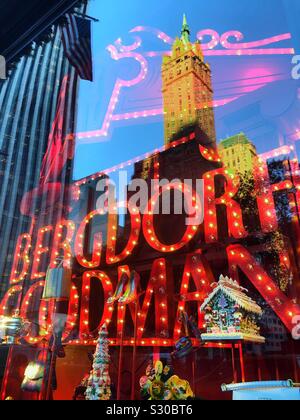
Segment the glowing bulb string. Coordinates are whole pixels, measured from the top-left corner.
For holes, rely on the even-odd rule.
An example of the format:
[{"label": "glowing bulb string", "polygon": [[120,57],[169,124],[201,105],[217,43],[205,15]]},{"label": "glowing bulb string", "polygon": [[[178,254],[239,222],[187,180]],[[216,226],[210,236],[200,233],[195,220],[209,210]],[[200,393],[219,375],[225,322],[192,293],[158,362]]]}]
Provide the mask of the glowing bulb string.
[{"label": "glowing bulb string", "polygon": [[[79,187],[102,176],[111,174],[130,166],[143,160],[151,158],[152,159],[156,157],[161,153],[171,148],[175,148],[179,146],[195,139],[195,135],[193,133],[188,137],[184,137],[171,143],[171,144],[157,148],[151,151],[122,163],[89,176],[75,182],[74,186]],[[288,154],[295,151],[294,146],[284,146],[273,150],[259,155],[259,158],[263,161],[273,158]],[[216,160],[215,158],[215,154],[211,151],[202,146],[200,148],[201,155],[206,159],[212,161],[216,161],[221,162],[219,154]]]},{"label": "glowing bulb string", "polygon": [[[260,49],[262,47],[293,39],[291,33],[285,33],[256,41],[241,43],[244,38],[244,34],[235,30],[228,31],[221,35],[216,31],[212,29],[205,29],[199,31],[197,34],[197,39],[201,42],[202,50],[212,50],[220,44],[223,48],[231,50],[233,54],[235,50],[245,50],[250,49],[256,52],[264,52],[268,53],[269,49]],[[176,40],[157,28],[147,26],[137,26],[130,31],[130,33],[140,33],[142,32],[151,33],[166,44],[172,45]],[[294,49],[290,48],[272,48],[271,50],[278,54],[294,54]],[[206,43],[203,42],[206,37],[211,37],[210,41]],[[238,43],[233,43],[229,41],[229,38],[234,38]],[[137,49],[142,45],[137,42]],[[120,42],[115,42],[121,46]]]}]

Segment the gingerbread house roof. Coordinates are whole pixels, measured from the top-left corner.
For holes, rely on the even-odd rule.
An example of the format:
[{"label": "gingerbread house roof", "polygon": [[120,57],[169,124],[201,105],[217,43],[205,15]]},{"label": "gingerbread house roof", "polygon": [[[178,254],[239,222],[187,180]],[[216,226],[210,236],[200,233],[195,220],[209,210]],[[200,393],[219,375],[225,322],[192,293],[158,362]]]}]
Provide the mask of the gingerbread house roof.
[{"label": "gingerbread house roof", "polygon": [[261,316],[263,312],[261,307],[252,299],[246,294],[247,290],[243,288],[235,281],[227,277],[221,276],[219,282],[213,291],[204,302],[201,308],[202,313],[211,302],[219,293],[223,293],[235,302],[242,308],[247,311]]}]

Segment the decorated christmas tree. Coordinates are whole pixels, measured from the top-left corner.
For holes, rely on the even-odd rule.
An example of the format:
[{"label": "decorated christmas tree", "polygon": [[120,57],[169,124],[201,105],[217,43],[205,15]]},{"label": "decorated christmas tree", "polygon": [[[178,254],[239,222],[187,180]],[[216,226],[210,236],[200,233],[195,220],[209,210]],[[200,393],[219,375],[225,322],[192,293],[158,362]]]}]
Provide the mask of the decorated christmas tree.
[{"label": "decorated christmas tree", "polygon": [[99,337],[93,361],[93,367],[88,380],[87,390],[85,395],[87,400],[111,400],[111,381],[109,373],[109,366],[110,360],[109,351],[109,347],[108,332],[105,323],[101,328],[99,333]]}]

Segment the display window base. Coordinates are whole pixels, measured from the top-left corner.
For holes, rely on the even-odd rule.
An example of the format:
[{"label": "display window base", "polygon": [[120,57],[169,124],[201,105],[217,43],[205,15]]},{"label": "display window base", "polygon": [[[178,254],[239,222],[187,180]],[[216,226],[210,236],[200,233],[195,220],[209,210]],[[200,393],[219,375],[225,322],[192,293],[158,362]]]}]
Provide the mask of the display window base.
[{"label": "display window base", "polygon": [[239,341],[250,342],[260,344],[264,344],[267,340],[263,337],[259,336],[250,334],[238,333],[229,334],[223,333],[225,334],[202,334],[202,340],[205,342],[214,342],[227,341],[225,342],[234,341]]}]

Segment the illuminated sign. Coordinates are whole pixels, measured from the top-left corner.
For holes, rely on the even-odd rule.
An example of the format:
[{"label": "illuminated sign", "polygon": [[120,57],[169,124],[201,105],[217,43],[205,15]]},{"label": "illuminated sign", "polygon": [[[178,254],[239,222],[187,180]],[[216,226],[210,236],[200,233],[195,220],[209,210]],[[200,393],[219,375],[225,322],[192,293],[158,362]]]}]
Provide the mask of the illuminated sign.
[{"label": "illuminated sign", "polygon": [[[212,244],[220,246],[220,223],[217,214],[220,207],[225,210],[226,235],[233,242],[224,246],[231,277],[237,279],[242,272],[291,332],[295,330],[295,319],[300,316],[300,307],[284,294],[262,265],[240,241],[248,237],[249,233],[243,221],[243,211],[235,197],[241,180],[220,167],[203,173],[205,194],[204,205],[204,221],[185,226],[181,234],[178,226],[178,240],[172,243],[161,235],[156,222],[160,216],[149,210],[143,213],[137,208],[129,206],[129,202],[116,203],[116,208],[127,207],[128,213],[127,223],[128,235],[118,236],[118,217],[115,210],[106,214],[99,208],[81,216],[80,220],[63,219],[54,226],[39,226],[36,236],[26,232],[20,236],[15,254],[11,279],[11,287],[1,303],[1,314],[6,315],[13,299],[17,298],[14,305],[20,304],[23,280],[31,278],[31,284],[22,302],[21,315],[26,318],[33,303],[39,302],[39,330],[49,331],[53,303],[40,300],[45,278],[45,259],[51,269],[56,267],[58,256],[63,258],[65,268],[73,267],[74,281],[71,292],[67,324],[64,334],[64,341],[78,344],[94,344],[97,328],[102,322],[114,324],[111,345],[118,345],[128,316],[134,321],[135,305],[115,304],[108,299],[114,295],[116,285],[124,275],[130,277],[132,270],[140,271],[142,265],[136,257],[140,247],[148,247],[153,256],[149,262],[150,271],[147,281],[140,285],[144,295],[138,302],[137,338],[139,346],[172,346],[181,334],[182,326],[176,315],[185,310],[190,302],[195,302],[199,308],[198,317],[199,328],[204,328],[204,320],[200,308],[215,279],[203,249]],[[261,160],[255,172],[257,202],[261,230],[266,233],[276,231],[278,226],[274,193],[283,192],[296,196],[289,202],[292,210],[300,203],[299,166],[298,160],[292,160],[290,179],[272,185],[265,161]],[[97,182],[97,175],[77,182],[73,187],[73,208],[79,202],[82,189],[92,181]],[[203,161],[220,166],[220,159],[214,151],[198,146],[199,156]],[[166,185],[149,198],[153,206],[165,189],[184,190],[179,182]],[[106,237],[98,230],[92,229],[93,221],[104,216]],[[153,312],[151,308],[155,310],[155,324],[150,337],[146,322]],[[179,279],[175,262],[179,254],[184,267]],[[216,179],[222,180],[223,194],[216,193]],[[36,335],[25,338],[30,342],[39,342],[43,336]],[[283,253],[281,257],[284,264],[290,265],[289,253]],[[176,145],[195,141],[192,135],[190,139],[179,140]],[[125,337],[124,345],[134,345],[134,339]],[[174,283],[175,277],[180,292],[175,294]],[[94,322],[95,308],[98,315],[98,326]],[[92,249],[87,249],[86,242],[88,238]],[[99,300],[96,309],[94,299],[98,296]],[[199,233],[203,230],[203,240]],[[98,285],[95,293],[95,281]]]}]

